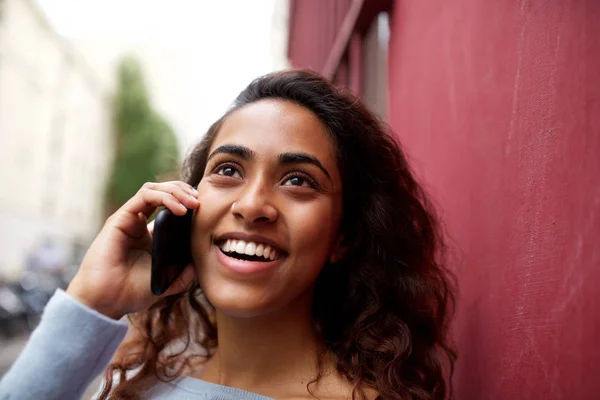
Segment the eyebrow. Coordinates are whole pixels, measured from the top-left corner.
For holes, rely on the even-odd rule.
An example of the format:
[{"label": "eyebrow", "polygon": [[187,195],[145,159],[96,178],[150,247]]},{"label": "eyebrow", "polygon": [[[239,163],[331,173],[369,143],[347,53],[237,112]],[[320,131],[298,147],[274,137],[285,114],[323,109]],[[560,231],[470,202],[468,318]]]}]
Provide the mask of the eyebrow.
[{"label": "eyebrow", "polygon": [[234,155],[246,160],[254,158],[255,152],[248,148],[243,146],[235,145],[222,145],[215,149],[210,155],[207,160],[208,161],[216,155],[222,153]]},{"label": "eyebrow", "polygon": [[[278,155],[279,163],[284,165],[289,164],[304,164],[304,163],[313,165],[317,167],[331,180],[330,174],[320,161],[315,157],[306,153],[302,153],[287,152]],[[210,155],[207,160],[209,160],[218,154],[223,153],[237,156],[245,160],[254,159],[256,153],[252,150],[246,147],[237,145],[222,145],[215,149]]]},{"label": "eyebrow", "polygon": [[311,164],[321,169],[324,174],[331,180],[331,177],[327,170],[317,158],[308,154],[304,153],[295,153],[287,152],[279,155],[279,162],[282,164],[299,164],[306,163]]}]

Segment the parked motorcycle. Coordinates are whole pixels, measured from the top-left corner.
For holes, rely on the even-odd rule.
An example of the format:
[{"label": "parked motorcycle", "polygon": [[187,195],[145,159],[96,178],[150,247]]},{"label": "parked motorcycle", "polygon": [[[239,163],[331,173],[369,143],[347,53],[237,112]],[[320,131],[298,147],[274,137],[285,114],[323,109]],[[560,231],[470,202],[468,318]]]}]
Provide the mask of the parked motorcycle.
[{"label": "parked motorcycle", "polygon": [[30,333],[38,324],[45,306],[57,288],[65,289],[66,283],[61,275],[49,274],[39,271],[25,271],[18,282],[3,283],[0,287],[0,334],[6,338],[10,338],[23,333]]}]

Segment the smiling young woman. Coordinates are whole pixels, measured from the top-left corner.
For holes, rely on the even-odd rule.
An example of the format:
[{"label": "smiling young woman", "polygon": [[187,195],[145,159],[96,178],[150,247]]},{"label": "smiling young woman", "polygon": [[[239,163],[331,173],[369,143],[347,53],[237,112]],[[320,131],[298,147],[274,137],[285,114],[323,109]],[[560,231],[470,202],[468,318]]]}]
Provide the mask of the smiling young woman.
[{"label": "smiling young woman", "polygon": [[[433,210],[410,169],[399,146],[386,129],[357,99],[311,72],[293,70],[266,75],[252,82],[239,96],[230,111],[217,121],[185,160],[181,182],[148,184],[108,221],[66,294],[88,307],[115,319],[132,312],[129,339],[122,344],[107,371],[101,398],[171,398],[185,394],[190,398],[367,399],[443,399],[451,397],[450,378],[456,356],[449,344],[448,327],[454,304],[453,284],[443,260],[443,242]],[[144,221],[161,204],[179,215],[193,208],[192,241],[193,264],[161,299],[149,296],[148,247],[152,240]]]}]

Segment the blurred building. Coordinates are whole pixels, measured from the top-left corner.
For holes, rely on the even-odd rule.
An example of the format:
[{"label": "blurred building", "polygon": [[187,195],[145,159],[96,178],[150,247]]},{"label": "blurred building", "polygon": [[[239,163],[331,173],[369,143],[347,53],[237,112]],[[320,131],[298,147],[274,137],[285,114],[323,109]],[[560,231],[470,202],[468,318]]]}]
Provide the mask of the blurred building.
[{"label": "blurred building", "polygon": [[313,68],[362,97],[371,108],[386,117],[422,181],[438,205],[458,259],[452,266],[457,275],[461,293],[454,333],[459,352],[454,385],[457,399],[495,399],[532,400],[597,398],[600,387],[600,346],[596,343],[600,328],[600,291],[596,288],[600,277],[600,22],[600,3],[596,0],[534,1],[495,1],[291,0],[289,56],[293,66]]},{"label": "blurred building", "polygon": [[289,0],[275,0],[274,3],[272,15],[270,35],[270,49],[269,53],[271,61],[271,69],[276,71],[290,68],[290,63],[288,57],[288,45],[289,23],[289,16],[290,4]]},{"label": "blurred building", "polygon": [[[111,24],[94,22],[92,28],[83,30],[72,27],[64,33],[85,57],[99,76],[113,87],[116,83],[116,69],[124,55],[132,55],[140,62],[153,106],[170,122],[177,136],[181,154],[186,154],[213,122],[223,114],[240,91],[254,78],[272,71],[288,68],[287,49],[288,0],[269,0],[254,2],[239,0],[220,2],[195,2],[158,0],[145,3],[139,0],[127,0],[122,2],[90,2],[90,6],[80,6],[72,13],[85,20],[93,17],[97,21],[103,21],[118,12],[119,17],[112,19]],[[54,16],[58,27],[71,15],[64,11]],[[50,17],[58,10],[52,10],[51,1],[43,1]],[[133,6],[144,4],[144,16],[138,16],[139,10]],[[98,17],[89,14],[96,12]]]},{"label": "blurred building", "polygon": [[32,0],[1,0],[0,8],[0,189],[0,274],[12,276],[18,275],[29,253],[43,243],[53,242],[68,257],[78,245],[87,245],[101,224],[103,192],[111,157],[110,122],[110,101],[107,85],[98,78],[71,45],[56,34]]}]

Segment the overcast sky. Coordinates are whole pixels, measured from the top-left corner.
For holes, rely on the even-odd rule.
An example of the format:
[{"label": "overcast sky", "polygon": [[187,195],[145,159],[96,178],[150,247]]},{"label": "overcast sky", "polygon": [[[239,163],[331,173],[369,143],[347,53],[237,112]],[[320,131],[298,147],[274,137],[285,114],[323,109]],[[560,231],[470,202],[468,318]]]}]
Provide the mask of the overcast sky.
[{"label": "overcast sky", "polygon": [[271,54],[271,30],[275,0],[230,0],[208,1],[174,0],[37,0],[53,26],[60,34],[78,44],[91,62],[106,73],[110,55],[126,50],[133,50],[139,53],[143,62],[154,102],[176,129],[184,151],[197,140],[210,124],[219,117],[240,90],[254,78],[270,71],[273,65]]}]

